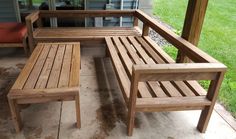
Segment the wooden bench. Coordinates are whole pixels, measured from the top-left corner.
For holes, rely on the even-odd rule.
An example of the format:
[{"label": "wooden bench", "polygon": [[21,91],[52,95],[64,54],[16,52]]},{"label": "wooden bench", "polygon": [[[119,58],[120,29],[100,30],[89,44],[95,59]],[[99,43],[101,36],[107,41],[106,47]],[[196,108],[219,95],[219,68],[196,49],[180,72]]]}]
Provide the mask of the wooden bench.
[{"label": "wooden bench", "polygon": [[[225,66],[178,35],[141,11],[140,10],[132,11],[90,11],[38,11],[29,15],[26,19],[28,30],[31,51],[34,49],[34,44],[39,41],[82,41],[88,41],[93,42],[98,40],[106,43],[107,47],[107,51],[112,60],[117,77],[119,81],[123,96],[128,108],[128,135],[132,135],[135,113],[138,111],[148,112],[157,111],[194,110],[199,109],[202,111],[197,127],[200,132],[205,132],[223,79],[226,68]],[[119,28],[115,27],[111,28],[55,28],[49,29],[41,26],[41,22],[42,18],[51,18],[49,17],[60,18],[112,17],[124,17],[129,16],[133,17],[133,27],[127,28]],[[181,63],[181,61],[175,61],[158,46],[148,37],[150,27],[154,30],[186,56],[191,59],[192,63]],[[198,80],[210,80],[210,86],[206,91],[199,85]],[[138,21],[143,21],[143,26],[142,31],[138,28]],[[33,23],[37,23],[39,28],[34,28]]]},{"label": "wooden bench", "polygon": [[79,84],[80,62],[80,43],[39,43],[32,54],[15,82],[8,95],[8,98],[12,116],[15,126],[16,131],[19,132],[22,126],[18,104],[22,104],[41,103],[45,102],[56,101],[75,100],[76,110],[77,123],[77,127],[81,127],[80,118],[79,91]]},{"label": "wooden bench", "polygon": [[[202,110],[202,112],[197,127],[200,132],[205,132],[213,109],[226,68],[225,66],[196,47],[178,36],[168,29],[155,21],[142,12],[137,10],[136,15],[140,20],[144,22],[143,32],[142,36],[133,36],[107,37],[105,38],[108,49],[108,52],[111,58],[123,95],[125,101],[128,108],[128,112],[127,131],[129,136],[131,136],[133,132],[134,122],[136,112],[149,112],[168,111],[191,110]],[[194,63],[177,63],[156,44],[148,35],[148,29],[149,27],[153,28],[156,32],[160,34],[177,48],[188,56]],[[199,80],[210,80],[210,85],[207,91],[197,82]]]},{"label": "wooden bench", "polygon": [[[72,10],[73,11],[68,10],[64,11],[65,10],[61,10],[59,11],[36,11],[26,17],[26,22],[28,30],[29,38],[29,45],[31,52],[33,51],[34,47],[38,42],[67,41],[79,41],[83,44],[85,42],[93,42],[104,43],[104,38],[107,36],[141,36],[140,32],[134,27],[43,27],[42,24],[42,19],[49,18],[75,18],[100,17],[98,16],[105,17],[118,17],[122,16],[127,17],[133,16],[134,11],[132,10],[119,11],[119,10],[114,11],[104,10],[95,10],[97,11],[90,10],[86,11]],[[37,25],[37,27],[34,26],[35,22]]]}]

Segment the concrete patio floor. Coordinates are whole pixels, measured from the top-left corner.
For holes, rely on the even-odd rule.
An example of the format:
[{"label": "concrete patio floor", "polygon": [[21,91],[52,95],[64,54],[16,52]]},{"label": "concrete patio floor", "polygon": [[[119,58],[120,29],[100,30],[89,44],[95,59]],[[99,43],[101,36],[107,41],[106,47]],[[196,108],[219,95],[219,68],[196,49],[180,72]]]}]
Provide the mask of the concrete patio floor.
[{"label": "concrete patio floor", "polygon": [[42,104],[33,104],[21,109],[24,126],[21,132],[16,135],[10,116],[9,108],[6,97],[7,93],[20,71],[23,67],[27,58],[24,55],[23,50],[14,48],[8,49],[1,48],[0,51],[0,139],[34,139],[38,138],[47,139],[101,139],[105,138],[112,139],[121,139],[125,138],[138,139],[197,139],[201,138],[218,139],[236,139],[236,133],[227,122],[224,121],[219,114],[214,111],[211,118],[208,128],[205,134],[199,133],[196,129],[196,127],[200,113],[200,111],[161,112],[157,113],[137,113],[134,132],[132,137],[128,137],[126,133],[126,121],[127,113],[121,93],[109,58],[104,58],[104,48],[90,48],[82,49],[82,67],[80,81],[81,81],[80,90],[81,110],[82,128],[78,130],[75,126],[75,106],[73,101],[61,102],[54,102]]}]

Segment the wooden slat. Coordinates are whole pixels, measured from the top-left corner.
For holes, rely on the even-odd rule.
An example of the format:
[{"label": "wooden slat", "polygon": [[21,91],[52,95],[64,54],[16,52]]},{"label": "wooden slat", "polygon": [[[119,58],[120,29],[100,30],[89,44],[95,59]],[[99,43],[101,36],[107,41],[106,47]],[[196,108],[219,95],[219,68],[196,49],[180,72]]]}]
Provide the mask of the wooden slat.
[{"label": "wooden slat", "polygon": [[162,86],[161,87],[166,94],[171,97],[178,97],[182,96],[180,92],[179,94],[179,91],[170,83],[172,82],[167,81],[163,81],[158,83]]},{"label": "wooden slat", "polygon": [[56,44],[52,44],[51,48],[46,60],[43,68],[41,73],[39,77],[36,85],[35,88],[46,88],[46,85],[48,81],[50,73],[51,72],[54,61],[54,57],[55,58],[58,47],[58,45]]},{"label": "wooden slat", "polygon": [[161,108],[174,107],[189,106],[189,107],[193,106],[197,107],[198,106],[207,106],[211,105],[211,101],[210,101],[204,96],[196,96],[194,97],[177,97],[159,98],[145,98],[137,99],[137,103],[136,107],[137,109],[148,108]]},{"label": "wooden slat", "polygon": [[72,45],[70,44],[65,46],[67,47],[66,48],[64,58],[62,64],[61,76],[60,77],[58,86],[59,88],[64,87],[68,87],[69,83],[70,75],[70,70],[72,55]]},{"label": "wooden slat", "polygon": [[165,63],[165,61],[151,48],[150,45],[148,45],[142,37],[134,37],[139,41],[140,45],[141,43],[143,47],[146,51],[153,59],[156,63]]},{"label": "wooden slat", "polygon": [[74,87],[79,86],[80,70],[80,45],[79,43],[75,44],[73,46],[72,60],[71,63],[71,69],[70,76],[69,85],[70,87]]},{"label": "wooden slat", "polygon": [[115,27],[111,28],[110,27],[104,28],[88,28],[90,27],[84,28],[78,27],[70,28],[66,28],[60,27],[62,28],[39,28],[34,31],[34,38],[37,40],[46,40],[51,41],[51,39],[59,40],[64,39],[70,39],[68,40],[77,39],[85,40],[92,39],[103,39],[107,36],[139,36],[141,35],[136,29],[132,28],[119,28]]},{"label": "wooden slat", "polygon": [[64,58],[65,45],[61,44],[59,44],[56,56],[54,62],[51,73],[50,74],[50,78],[49,76],[48,82],[46,87],[49,88],[57,88],[60,76],[60,75],[62,64],[63,56]]},{"label": "wooden slat", "polygon": [[37,46],[29,59],[26,64],[27,66],[24,67],[21,72],[14,84],[12,88],[13,89],[22,89],[28,77],[36,62],[43,48],[43,44],[39,43],[38,46]]},{"label": "wooden slat", "polygon": [[167,97],[169,96],[167,95],[166,94],[161,87],[161,85],[157,82],[153,81],[149,81],[148,84],[152,90],[158,98]]},{"label": "wooden slat", "polygon": [[122,44],[123,42],[126,48],[133,60],[134,60],[135,64],[143,64],[143,63],[140,59],[140,58],[137,54],[135,50],[133,49],[131,45],[128,41],[126,37],[120,37],[122,42]]},{"label": "wooden slat", "polygon": [[173,82],[173,83],[178,90],[183,94],[181,95],[188,96],[195,96],[195,95],[189,87],[182,81],[177,81]]},{"label": "wooden slat", "polygon": [[122,58],[121,59],[124,64],[125,64],[126,70],[128,70],[128,76],[131,77],[132,71],[132,67],[133,63],[129,56],[128,55],[125,48],[124,47],[121,43],[118,37],[112,37],[113,40],[115,44],[119,54],[120,54]]},{"label": "wooden slat", "polygon": [[144,36],[143,38],[156,53],[166,62],[164,63],[175,63],[175,62],[163,49],[159,46],[148,36]]},{"label": "wooden slat", "polygon": [[153,63],[153,60],[149,57],[145,51],[141,46],[135,39],[133,36],[129,36],[128,38],[129,40],[136,49],[140,56],[141,55],[143,59],[146,63]]},{"label": "wooden slat", "polygon": [[185,81],[186,85],[197,95],[206,95],[207,93],[205,89],[196,81]]},{"label": "wooden slat", "polygon": [[[118,37],[112,37],[117,47],[116,47],[118,51],[122,58],[121,59],[125,65],[125,66],[128,71],[128,75],[130,79],[132,75],[131,76],[132,72],[132,67],[134,63],[132,61],[128,55],[126,50],[124,46],[121,43]],[[141,82],[140,84],[139,82],[138,89],[141,96],[142,97],[152,97],[148,90],[146,85],[144,84],[146,83]]]},{"label": "wooden slat", "polygon": [[25,84],[24,89],[33,89],[35,86],[39,76],[43,67],[48,54],[50,49],[50,45],[47,44],[42,47],[44,47],[35,65],[34,66],[34,67],[29,76]]},{"label": "wooden slat", "polygon": [[130,81],[123,66],[121,61],[120,60],[115,48],[114,44],[113,44],[111,39],[110,37],[106,37],[105,40],[111,56],[111,59],[115,68],[115,70],[119,78],[118,79],[118,80],[121,85],[122,92],[125,100],[127,104],[128,100],[128,99],[130,95]]}]

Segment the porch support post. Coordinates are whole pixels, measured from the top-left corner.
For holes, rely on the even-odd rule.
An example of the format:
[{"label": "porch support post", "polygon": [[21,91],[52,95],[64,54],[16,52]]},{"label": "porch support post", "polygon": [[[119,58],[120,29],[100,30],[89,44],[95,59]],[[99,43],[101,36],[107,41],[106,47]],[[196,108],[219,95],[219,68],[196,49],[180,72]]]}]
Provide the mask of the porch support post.
[{"label": "porch support post", "polygon": [[[206,13],[208,2],[208,0],[189,0],[185,18],[185,20],[182,32],[182,37],[194,45],[197,46],[199,41],[200,36],[204,19]],[[178,54],[176,61],[178,63],[186,62],[190,62],[190,61],[183,52],[179,51]]]}]

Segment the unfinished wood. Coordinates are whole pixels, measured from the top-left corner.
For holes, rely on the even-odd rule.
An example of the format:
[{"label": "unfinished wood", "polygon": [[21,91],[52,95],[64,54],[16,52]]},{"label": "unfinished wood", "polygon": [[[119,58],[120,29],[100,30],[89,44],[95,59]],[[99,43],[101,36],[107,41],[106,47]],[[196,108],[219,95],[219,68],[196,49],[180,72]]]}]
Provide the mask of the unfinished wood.
[{"label": "unfinished wood", "polygon": [[73,96],[49,96],[51,97],[36,98],[26,98],[18,99],[16,100],[17,104],[31,104],[46,103],[58,101],[71,101],[75,100],[75,97]]},{"label": "unfinished wood", "polygon": [[62,96],[74,96],[76,91],[80,90],[79,89],[78,87],[73,87],[67,88],[69,87],[66,87],[62,88],[54,88],[44,89],[46,88],[40,89],[15,89],[11,90],[11,94],[10,92],[9,97],[13,99],[29,98],[40,97],[38,98],[42,97],[59,96],[57,95]]},{"label": "unfinished wood", "polygon": [[71,45],[66,45],[66,48],[64,58],[62,64],[61,74],[58,85],[59,88],[65,87],[69,85],[70,76],[71,64],[73,45],[69,44]]},{"label": "unfinished wood", "polygon": [[41,73],[39,77],[35,88],[46,88],[47,83],[49,78],[50,73],[52,69],[54,58],[55,58],[58,47],[58,45],[56,44],[52,44],[50,50],[49,54],[48,55],[42,70]]},{"label": "unfinished wood", "polygon": [[45,45],[44,44],[43,49],[39,57],[32,70],[24,86],[24,89],[31,89],[35,87],[37,81],[43,67],[48,54],[50,49],[50,45]]},{"label": "unfinished wood", "polygon": [[80,44],[74,44],[73,47],[72,57],[71,68],[70,76],[69,85],[70,87],[79,86],[80,70],[80,59],[81,61],[80,56]]},{"label": "unfinished wood", "polygon": [[39,28],[34,31],[33,35],[34,39],[41,41],[43,40],[56,39],[61,39],[59,40],[68,39],[79,39],[84,40],[94,39],[104,39],[105,36],[134,36],[141,35],[133,28],[124,28],[126,27],[120,28],[115,27],[111,28],[110,27],[102,28],[98,28],[100,29],[94,28],[88,28],[90,27],[84,28],[79,27],[69,28],[65,28],[59,27],[61,28]]},{"label": "unfinished wood", "polygon": [[35,63],[37,60],[40,54],[43,49],[43,44],[39,43],[41,44],[38,44],[38,46],[32,54],[32,56],[30,57],[26,63],[27,66],[24,66],[24,67],[20,73],[17,79],[12,87],[12,89],[22,89],[24,85],[28,78],[29,74],[33,68]]},{"label": "unfinished wood", "polygon": [[8,94],[9,103],[12,114],[13,121],[15,122],[15,127],[16,131],[20,131],[20,120],[19,113],[17,110],[18,104],[25,104],[42,103],[54,101],[69,101],[74,100],[76,105],[76,113],[77,127],[80,127],[79,90],[79,83],[80,61],[80,44],[75,42],[71,42],[67,43],[39,43],[36,47],[16,81],[13,86],[10,90]]},{"label": "unfinished wood", "polygon": [[55,58],[53,66],[48,80],[47,87],[48,88],[56,88],[58,85],[59,80],[62,66],[63,56],[64,58],[65,45],[60,44],[58,47],[57,53]]},{"label": "unfinished wood", "polygon": [[18,105],[17,105],[15,100],[9,99],[8,100],[8,101],[10,108],[12,118],[15,128],[16,132],[20,132],[20,131],[22,127],[22,123],[21,119],[20,112]]}]

